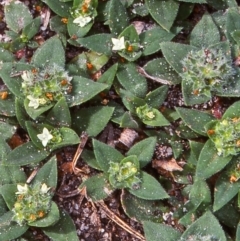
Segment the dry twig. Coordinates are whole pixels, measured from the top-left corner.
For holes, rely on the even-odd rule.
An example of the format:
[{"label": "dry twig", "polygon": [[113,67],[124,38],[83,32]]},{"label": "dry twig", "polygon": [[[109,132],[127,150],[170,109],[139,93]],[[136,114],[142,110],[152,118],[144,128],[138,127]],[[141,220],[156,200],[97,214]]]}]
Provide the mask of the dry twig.
[{"label": "dry twig", "polygon": [[99,201],[95,203],[98,207],[102,209],[110,219],[118,225],[129,233],[133,235],[135,237],[142,241],[146,241],[146,240],[142,235],[137,232],[127,224],[115,214],[107,207],[103,201]]},{"label": "dry twig", "polygon": [[82,132],[82,133],[80,137],[80,144],[79,144],[73,159],[72,163],[72,167],[74,174],[85,173],[84,171],[79,168],[76,167],[77,163],[78,160],[81,154],[88,139],[88,136],[86,132]]},{"label": "dry twig", "polygon": [[171,81],[166,80],[156,77],[149,75],[142,67],[138,66],[137,65],[137,69],[139,73],[145,77],[157,82],[163,84],[169,85],[173,85]]}]

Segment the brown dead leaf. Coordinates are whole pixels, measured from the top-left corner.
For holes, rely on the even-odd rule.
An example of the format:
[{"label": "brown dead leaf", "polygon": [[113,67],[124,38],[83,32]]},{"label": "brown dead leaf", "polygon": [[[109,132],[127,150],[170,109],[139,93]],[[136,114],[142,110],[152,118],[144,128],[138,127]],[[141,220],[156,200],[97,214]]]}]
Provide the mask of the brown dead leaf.
[{"label": "brown dead leaf", "polygon": [[137,137],[138,139],[138,134],[135,130],[131,129],[124,129],[120,136],[121,137],[117,140],[129,148],[133,145],[133,141],[134,142]]},{"label": "brown dead leaf", "polygon": [[178,164],[174,158],[173,158],[169,160],[156,160],[158,159],[153,160],[152,164],[153,168],[164,170],[172,172],[173,171],[183,171],[183,168],[180,166]]},{"label": "brown dead leaf", "polygon": [[61,171],[65,172],[63,173],[68,173],[72,174],[73,173],[72,162],[64,162],[61,166]]}]

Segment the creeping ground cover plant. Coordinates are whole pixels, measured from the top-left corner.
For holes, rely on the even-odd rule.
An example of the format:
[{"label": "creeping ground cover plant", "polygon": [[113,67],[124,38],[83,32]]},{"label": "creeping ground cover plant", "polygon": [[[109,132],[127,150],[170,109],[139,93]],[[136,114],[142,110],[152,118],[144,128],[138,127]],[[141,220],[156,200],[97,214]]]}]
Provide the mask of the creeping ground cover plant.
[{"label": "creeping ground cover plant", "polygon": [[232,0],[24,0],[3,0],[0,5],[0,225],[0,241],[13,240],[108,240],[185,241],[240,241],[240,98],[240,16],[239,1]]}]

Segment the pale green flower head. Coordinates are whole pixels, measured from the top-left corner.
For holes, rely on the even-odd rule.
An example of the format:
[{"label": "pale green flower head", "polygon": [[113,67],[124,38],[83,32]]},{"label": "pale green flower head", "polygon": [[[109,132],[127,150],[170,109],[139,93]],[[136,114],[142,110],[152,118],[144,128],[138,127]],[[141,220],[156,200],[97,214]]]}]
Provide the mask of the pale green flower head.
[{"label": "pale green flower head", "polygon": [[49,213],[51,205],[51,199],[52,197],[50,192],[48,192],[50,188],[45,183],[41,184],[42,183],[37,183],[33,185],[24,184],[24,186],[20,185],[17,185],[18,192],[16,192],[16,200],[14,204],[14,206],[12,210],[13,214],[14,214],[12,220],[13,221],[17,222],[20,226],[26,223],[28,224],[33,222],[39,219],[43,218]]}]

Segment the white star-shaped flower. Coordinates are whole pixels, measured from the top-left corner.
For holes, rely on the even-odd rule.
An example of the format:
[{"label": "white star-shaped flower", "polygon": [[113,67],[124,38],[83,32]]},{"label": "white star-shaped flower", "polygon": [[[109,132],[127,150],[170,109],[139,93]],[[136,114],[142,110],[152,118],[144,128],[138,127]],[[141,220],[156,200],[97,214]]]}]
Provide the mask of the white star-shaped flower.
[{"label": "white star-shaped flower", "polygon": [[53,138],[53,137],[46,127],[45,128],[44,126],[43,131],[42,133],[37,135],[37,136],[40,140],[41,141],[43,146],[46,147],[48,142]]},{"label": "white star-shaped flower", "polygon": [[125,44],[124,37],[123,35],[120,39],[114,38],[110,39],[112,40],[113,46],[112,50],[115,51],[121,50],[125,49]]},{"label": "white star-shaped flower", "polygon": [[27,85],[31,85],[33,81],[34,77],[34,74],[30,71],[23,71],[22,75],[21,76],[24,81]]},{"label": "white star-shaped flower", "polygon": [[39,104],[39,99],[37,98],[35,98],[30,95],[28,95],[27,98],[30,102],[29,102],[28,106],[30,107],[34,107],[32,108],[37,109],[38,108],[40,103]]},{"label": "white star-shaped flower", "polygon": [[41,187],[41,193],[43,194],[47,193],[50,188],[51,187],[47,187],[47,186],[44,182]]},{"label": "white star-shaped flower", "polygon": [[85,16],[81,16],[77,17],[76,19],[74,19],[73,23],[77,24],[78,26],[82,27],[86,26],[90,21],[91,23],[92,18],[89,16],[83,17]]},{"label": "white star-shaped flower", "polygon": [[25,185],[23,186],[19,184],[17,186],[18,192],[15,193],[18,194],[26,194],[28,192],[28,188],[27,184],[23,184]]}]

